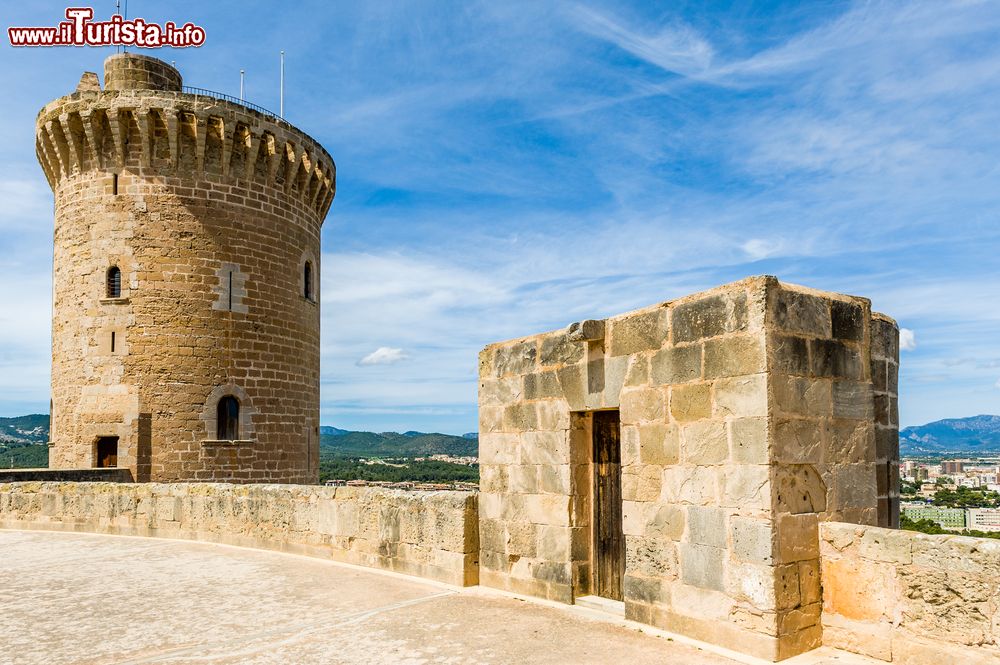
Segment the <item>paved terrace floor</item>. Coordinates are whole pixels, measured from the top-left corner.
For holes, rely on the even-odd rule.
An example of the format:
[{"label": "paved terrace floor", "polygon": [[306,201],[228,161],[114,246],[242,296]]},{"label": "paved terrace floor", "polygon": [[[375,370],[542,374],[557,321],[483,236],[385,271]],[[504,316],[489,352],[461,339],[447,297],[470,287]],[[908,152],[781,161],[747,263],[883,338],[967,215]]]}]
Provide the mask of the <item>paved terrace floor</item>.
[{"label": "paved terrace floor", "polygon": [[[463,663],[601,663],[715,665],[764,662],[711,650],[703,645],[580,608],[530,601],[480,588],[462,590],[416,579],[292,555],[184,541],[29,531],[0,531],[0,663],[96,663],[273,663],[277,664],[338,663]],[[841,652],[822,650],[786,662],[798,665],[854,665],[874,662]]]}]

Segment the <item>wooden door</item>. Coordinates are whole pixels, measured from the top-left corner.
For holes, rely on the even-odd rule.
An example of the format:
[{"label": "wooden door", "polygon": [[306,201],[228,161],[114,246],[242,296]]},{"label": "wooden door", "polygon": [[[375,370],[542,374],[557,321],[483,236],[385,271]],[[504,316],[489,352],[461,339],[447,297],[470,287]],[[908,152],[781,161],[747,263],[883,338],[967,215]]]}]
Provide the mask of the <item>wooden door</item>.
[{"label": "wooden door", "polygon": [[97,467],[102,468],[112,468],[117,466],[118,437],[101,437],[97,443]]},{"label": "wooden door", "polygon": [[593,413],[594,525],[594,551],[595,595],[619,601],[623,600],[622,583],[625,565],[625,554],[622,518],[621,464],[620,453],[620,416],[618,411],[601,411]]}]

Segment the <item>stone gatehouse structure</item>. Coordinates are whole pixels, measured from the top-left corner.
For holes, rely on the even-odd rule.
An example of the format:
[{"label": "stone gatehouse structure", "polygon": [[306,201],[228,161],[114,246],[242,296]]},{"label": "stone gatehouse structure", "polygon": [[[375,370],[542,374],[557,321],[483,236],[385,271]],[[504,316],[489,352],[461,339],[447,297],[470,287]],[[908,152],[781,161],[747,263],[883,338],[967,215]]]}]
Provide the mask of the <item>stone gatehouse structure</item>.
[{"label": "stone gatehouse structure", "polygon": [[306,134],[271,114],[182,87],[181,74],[165,62],[140,55],[122,54],[106,59],[103,91],[95,73],[85,73],[76,91],[47,105],[37,116],[36,154],[55,195],[51,466],[58,469],[103,466],[125,467],[140,481],[210,480],[305,483],[318,481],[319,371],[320,326],[319,295],[320,229],[335,194],[335,164],[326,151]]},{"label": "stone gatehouse structure", "polygon": [[896,527],[898,511],[897,327],[890,318],[872,313],[869,300],[785,284],[772,277],[757,277],[604,320],[586,320],[561,330],[488,346],[480,354],[480,583],[573,604],[586,595],[622,602],[626,617],[769,659],[784,658],[817,647],[822,640],[819,524],[824,520]]}]

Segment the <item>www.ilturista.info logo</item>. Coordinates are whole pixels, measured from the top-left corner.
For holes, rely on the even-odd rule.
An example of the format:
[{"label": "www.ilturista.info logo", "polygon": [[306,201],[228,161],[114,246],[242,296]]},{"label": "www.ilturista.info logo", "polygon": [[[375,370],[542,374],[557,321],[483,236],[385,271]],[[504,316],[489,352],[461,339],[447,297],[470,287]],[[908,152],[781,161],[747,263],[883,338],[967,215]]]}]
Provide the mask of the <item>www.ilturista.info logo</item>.
[{"label": "www.ilturista.info logo", "polygon": [[132,46],[146,48],[169,47],[200,47],[205,41],[206,34],[204,29],[189,22],[179,27],[173,22],[167,22],[162,26],[155,23],[148,23],[140,18],[126,19],[120,15],[113,15],[109,21],[93,22],[94,9],[87,7],[73,7],[65,9],[66,20],[53,27],[8,27],[8,34],[11,45],[16,47],[25,46]]}]

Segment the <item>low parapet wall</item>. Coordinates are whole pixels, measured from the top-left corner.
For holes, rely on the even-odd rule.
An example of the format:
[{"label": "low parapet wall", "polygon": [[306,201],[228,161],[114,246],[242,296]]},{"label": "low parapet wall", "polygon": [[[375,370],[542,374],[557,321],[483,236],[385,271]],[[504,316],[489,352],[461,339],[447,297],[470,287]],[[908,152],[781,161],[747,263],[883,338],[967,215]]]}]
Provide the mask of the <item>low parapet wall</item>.
[{"label": "low parapet wall", "polygon": [[134,481],[130,470],[126,468],[53,469],[47,468],[21,468],[19,469],[0,469],[0,483],[26,482],[31,481],[44,482],[48,481],[59,482],[101,482],[130,483]]},{"label": "low parapet wall", "polygon": [[904,665],[939,665],[945,663],[980,665],[1000,663],[1000,541],[959,536],[933,535],[850,524],[829,522],[820,524],[822,572],[824,644]]},{"label": "low parapet wall", "polygon": [[56,530],[189,539],[288,552],[399,572],[457,585],[478,584],[478,515],[476,494],[460,492],[410,492],[369,488],[280,485],[241,485],[209,483],[160,484],[25,482],[0,484],[0,528]]}]

